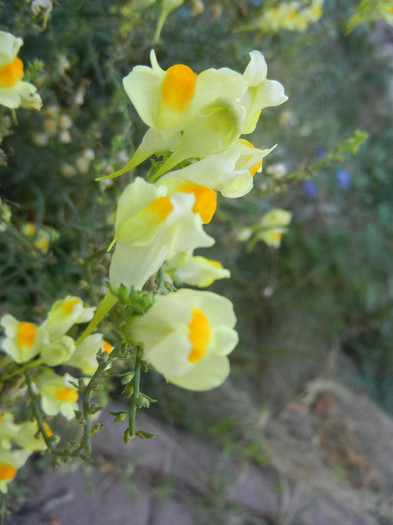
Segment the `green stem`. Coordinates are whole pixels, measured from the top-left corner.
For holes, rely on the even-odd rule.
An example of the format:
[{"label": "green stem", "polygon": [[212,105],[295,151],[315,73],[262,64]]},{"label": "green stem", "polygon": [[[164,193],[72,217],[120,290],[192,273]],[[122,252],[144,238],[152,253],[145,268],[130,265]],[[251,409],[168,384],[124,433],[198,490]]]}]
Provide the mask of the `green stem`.
[{"label": "green stem", "polygon": [[45,429],[44,422],[42,415],[37,405],[36,400],[36,395],[34,392],[31,379],[29,370],[25,370],[24,374],[26,379],[26,382],[31,404],[32,411],[35,418],[40,432],[45,442],[47,447],[55,457],[61,453],[54,447],[52,442]]},{"label": "green stem", "polygon": [[2,381],[8,379],[24,372],[40,364],[41,362],[41,358],[38,359],[30,362],[18,368],[13,372],[7,375],[2,376]]},{"label": "green stem", "polygon": [[102,374],[116,357],[118,357],[118,349],[114,349],[109,355],[106,360],[101,361],[97,369],[84,389],[82,399],[82,412],[84,423],[84,433],[80,445],[76,451],[76,453],[84,452],[89,455],[91,454],[91,421],[90,400],[94,392],[97,388],[99,384],[99,379],[101,378]]},{"label": "green stem", "polygon": [[141,349],[138,349],[136,354],[134,371],[135,373],[133,380],[133,386],[134,390],[131,398],[131,402],[129,410],[129,426],[128,430],[130,438],[133,438],[136,434],[135,417],[136,419],[136,411],[138,407],[138,403],[140,394],[140,383],[141,361],[141,357],[142,353]]},{"label": "green stem", "polygon": [[1,502],[0,513],[0,525],[5,525],[5,524],[6,510],[7,512],[6,505],[7,495],[3,493],[0,493]]},{"label": "green stem", "polygon": [[93,318],[83,333],[76,342],[76,346],[77,345],[82,342],[92,332],[118,301],[117,296],[113,294],[109,289],[106,294],[98,306]]}]

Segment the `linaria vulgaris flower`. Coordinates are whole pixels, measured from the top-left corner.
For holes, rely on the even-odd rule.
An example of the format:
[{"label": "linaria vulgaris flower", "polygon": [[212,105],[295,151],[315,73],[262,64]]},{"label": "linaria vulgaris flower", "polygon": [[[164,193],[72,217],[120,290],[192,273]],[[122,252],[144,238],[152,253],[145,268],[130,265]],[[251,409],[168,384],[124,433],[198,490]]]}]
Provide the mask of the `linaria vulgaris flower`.
[{"label": "linaria vulgaris flower", "polygon": [[218,261],[206,258],[202,256],[194,256],[188,252],[182,252],[166,263],[166,267],[169,272],[174,270],[178,278],[184,283],[193,286],[201,287],[202,288],[210,286],[215,280],[230,277],[230,271],[222,267],[222,264]]},{"label": "linaria vulgaris flower", "polygon": [[119,171],[110,177],[121,175],[153,154],[165,151],[172,152],[155,174],[156,179],[184,160],[195,158],[202,158],[225,151],[235,145],[241,135],[250,133],[254,130],[262,109],[283,103],[286,99],[283,86],[277,81],[267,79],[267,66],[263,56],[258,50],[250,53],[251,59],[243,75],[228,68],[208,69],[197,75],[190,67],[178,63],[165,71],[158,64],[154,51],[151,51],[151,67],[137,65],[123,81],[125,90],[140,117],[150,127],[131,160]]},{"label": "linaria vulgaris flower", "polygon": [[44,329],[31,322],[19,321],[11,315],[7,313],[1,320],[0,324],[5,330],[6,337],[1,341],[1,348],[8,354],[18,363],[23,363],[35,357],[41,350],[43,345],[49,343],[49,333]]},{"label": "linaria vulgaris flower", "polygon": [[169,381],[176,385],[186,389],[198,391],[211,389],[221,385],[229,374],[229,362],[227,356],[234,348],[238,341],[238,335],[233,328],[236,322],[232,304],[228,299],[210,292],[183,289],[167,295],[158,295],[153,305],[145,315],[128,322],[125,331],[125,336],[129,341],[143,343],[144,359],[149,363]]},{"label": "linaria vulgaris flower", "polygon": [[0,104],[9,108],[14,109],[20,106],[29,109],[40,109],[42,105],[41,97],[36,93],[37,89],[33,84],[22,81],[24,74],[22,60],[17,56],[20,48],[23,44],[23,40],[6,32],[0,31]]},{"label": "linaria vulgaris flower", "polygon": [[214,239],[204,232],[202,226],[202,217],[204,208],[212,206],[208,198],[206,202],[206,193],[176,191],[169,197],[164,186],[157,187],[138,178],[125,189],[118,202],[115,225],[115,235],[116,247],[112,258],[109,275],[111,285],[116,291],[121,284],[129,288],[141,289],[149,277],[159,270],[165,260],[172,258],[180,251],[191,251],[198,247],[206,247],[214,245]]},{"label": "linaria vulgaris flower", "polygon": [[0,451],[0,491],[3,493],[7,493],[8,483],[13,480],[17,473],[17,470],[23,466],[28,458],[32,452],[29,450],[22,450],[18,450]]}]

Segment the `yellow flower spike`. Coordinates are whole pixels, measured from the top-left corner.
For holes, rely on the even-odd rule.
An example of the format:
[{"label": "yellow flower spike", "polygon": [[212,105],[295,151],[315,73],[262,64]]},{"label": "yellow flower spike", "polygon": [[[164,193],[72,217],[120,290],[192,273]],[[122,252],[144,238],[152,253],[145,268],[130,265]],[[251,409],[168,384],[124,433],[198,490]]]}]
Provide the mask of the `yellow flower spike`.
[{"label": "yellow flower spike", "polygon": [[30,83],[22,81],[24,74],[23,67],[23,63],[17,55],[23,43],[22,39],[18,38],[7,32],[0,31],[0,104],[11,109],[15,109],[19,107],[24,107],[30,109],[40,109],[42,104],[41,98],[36,92],[36,87]]},{"label": "yellow flower spike", "polygon": [[213,293],[184,289],[165,295],[158,295],[154,304],[144,316],[131,320],[126,324],[125,335],[130,342],[143,343],[144,359],[149,363],[169,381],[183,388],[198,391],[214,388],[223,383],[229,373],[229,362],[227,356],[237,344],[238,337],[234,327],[236,320],[231,302],[225,298]]}]

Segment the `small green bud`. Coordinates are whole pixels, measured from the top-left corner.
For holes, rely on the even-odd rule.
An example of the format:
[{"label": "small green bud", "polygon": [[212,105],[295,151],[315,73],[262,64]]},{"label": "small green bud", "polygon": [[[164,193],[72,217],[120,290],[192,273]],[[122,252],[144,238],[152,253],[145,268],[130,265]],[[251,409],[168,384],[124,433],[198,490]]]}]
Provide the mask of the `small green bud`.
[{"label": "small green bud", "polygon": [[123,440],[125,444],[127,444],[131,441],[134,436],[131,436],[129,429],[126,429],[125,433],[124,431]]},{"label": "small green bud", "polygon": [[140,439],[144,439],[149,440],[147,439],[152,439],[156,436],[154,435],[156,434],[148,432],[144,431],[136,431],[136,436]]},{"label": "small green bud", "polygon": [[128,412],[124,411],[120,411],[116,412],[110,412],[111,415],[115,416],[114,422],[120,422],[125,420],[128,416]]},{"label": "small green bud", "polygon": [[100,431],[105,427],[105,424],[103,423],[99,423],[94,425],[91,430],[91,435],[95,435],[96,434]]},{"label": "small green bud", "polygon": [[135,375],[135,373],[133,372],[128,372],[130,373],[126,373],[121,379],[121,384],[124,385],[125,385],[131,382],[133,379]]}]

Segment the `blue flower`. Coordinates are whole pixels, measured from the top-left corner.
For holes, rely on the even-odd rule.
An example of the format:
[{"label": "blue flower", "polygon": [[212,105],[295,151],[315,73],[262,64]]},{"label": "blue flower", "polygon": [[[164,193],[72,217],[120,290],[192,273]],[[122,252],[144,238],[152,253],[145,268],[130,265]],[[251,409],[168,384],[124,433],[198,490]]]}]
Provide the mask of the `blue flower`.
[{"label": "blue flower", "polygon": [[302,187],[304,192],[307,197],[312,198],[316,197],[318,190],[317,184],[314,181],[310,180],[306,180],[305,182],[304,180]]},{"label": "blue flower", "polygon": [[316,156],[321,159],[324,159],[326,157],[327,151],[325,147],[319,146],[315,151]]},{"label": "blue flower", "polygon": [[343,169],[339,169],[336,173],[337,182],[340,187],[344,189],[348,189],[350,187],[351,183],[351,175],[347,170]]}]

